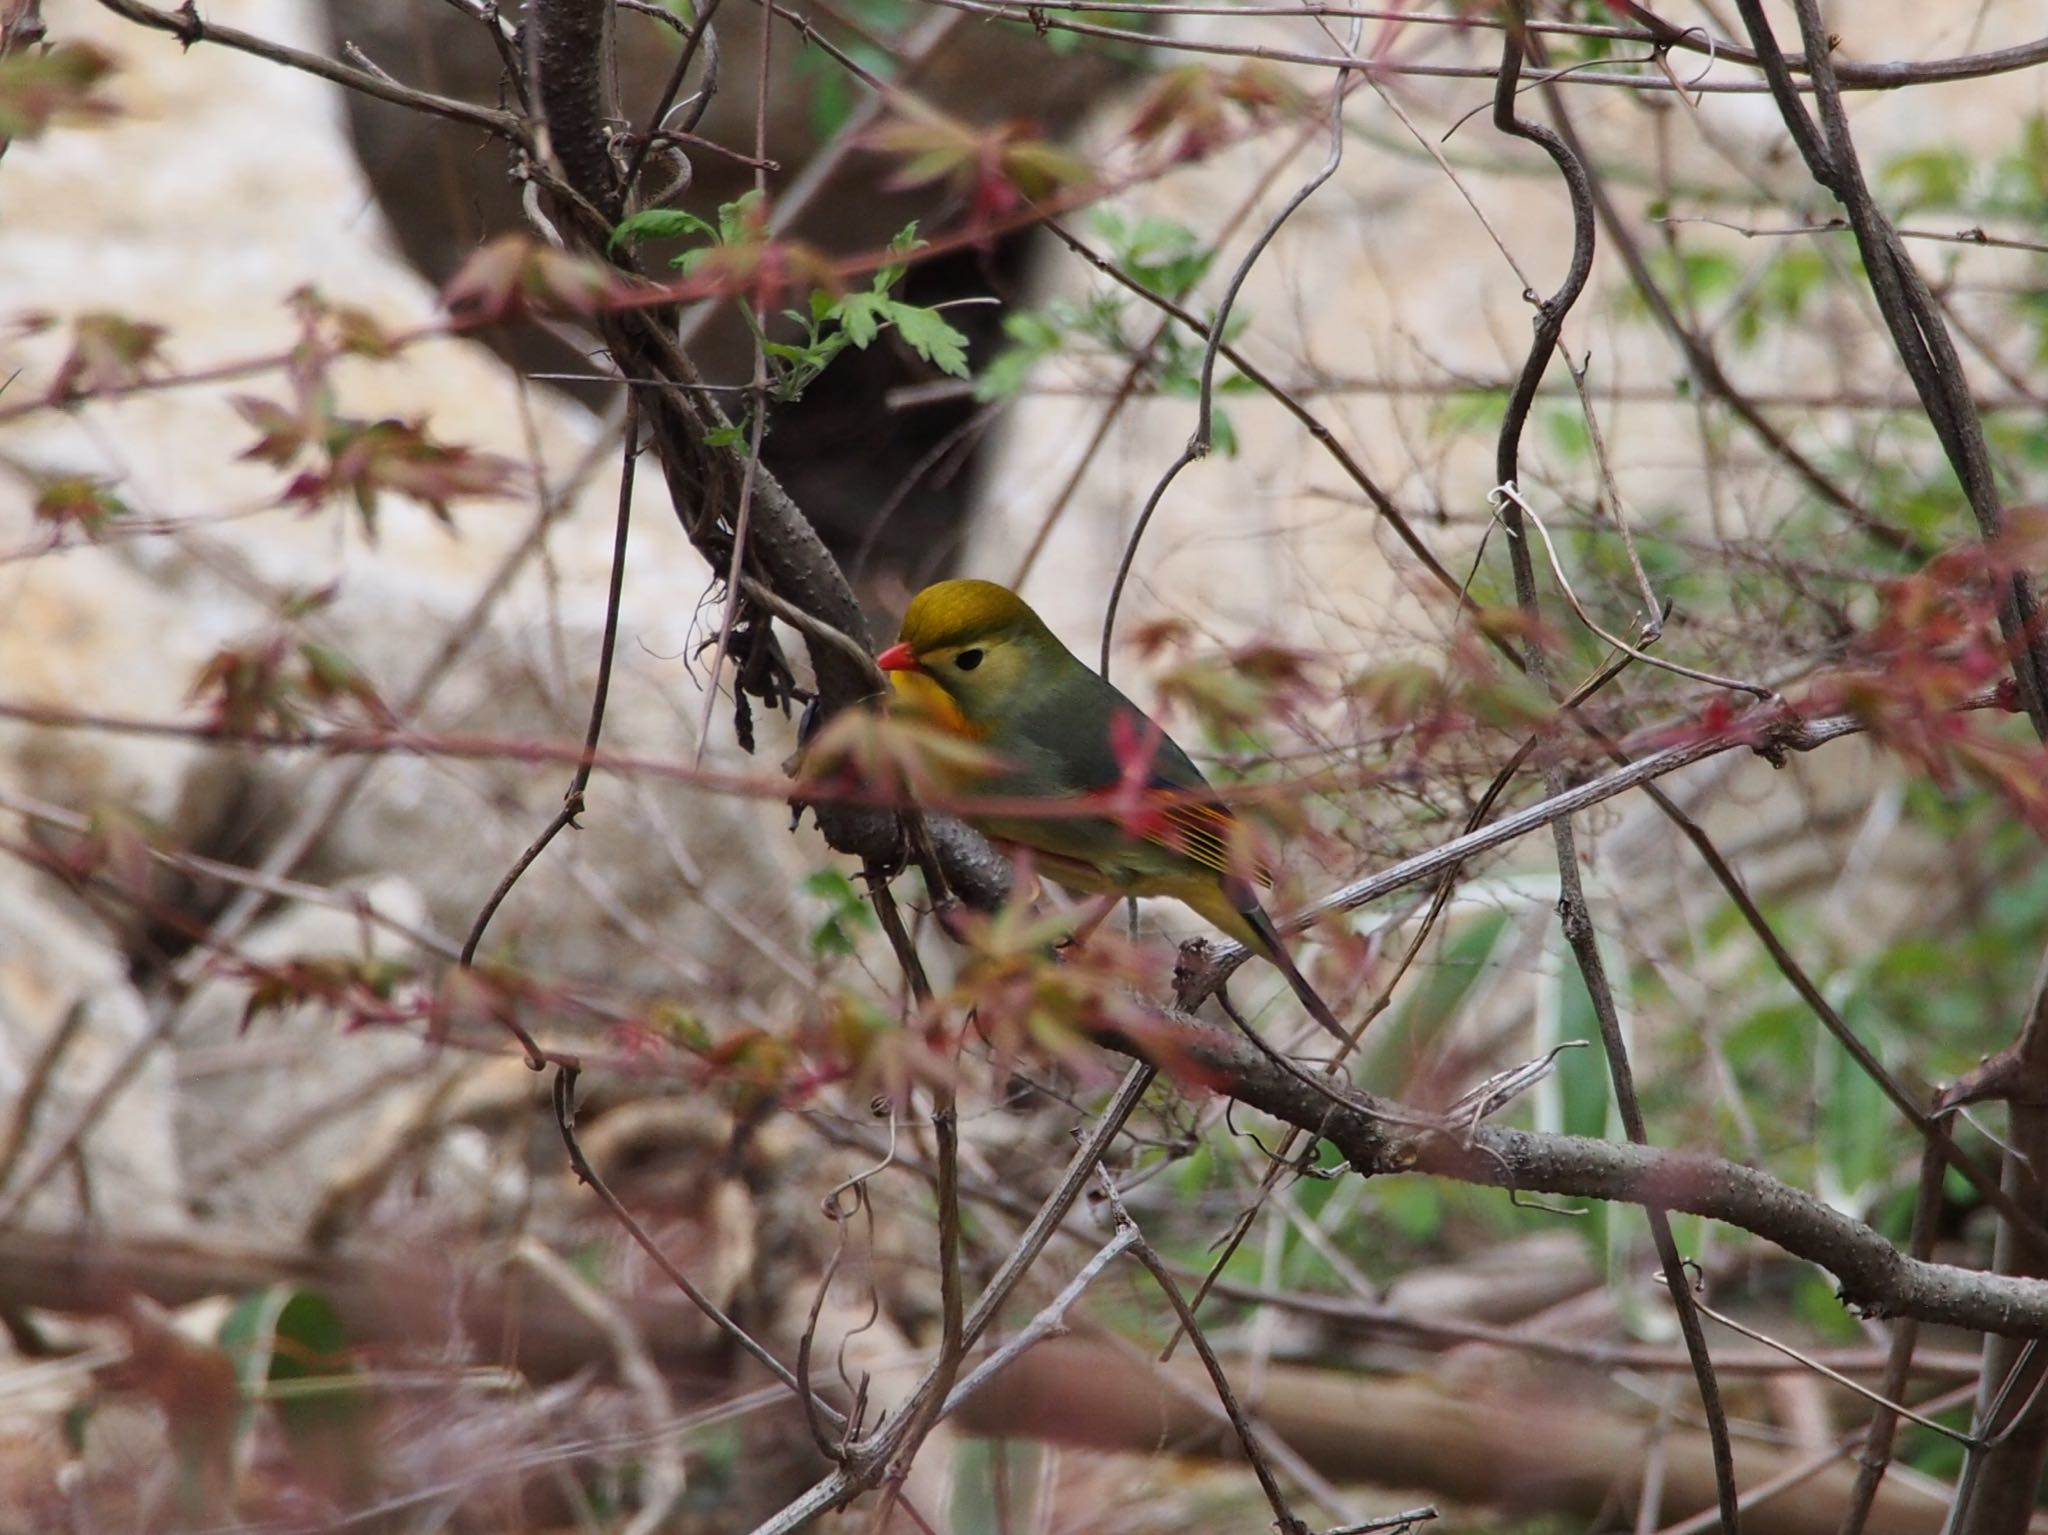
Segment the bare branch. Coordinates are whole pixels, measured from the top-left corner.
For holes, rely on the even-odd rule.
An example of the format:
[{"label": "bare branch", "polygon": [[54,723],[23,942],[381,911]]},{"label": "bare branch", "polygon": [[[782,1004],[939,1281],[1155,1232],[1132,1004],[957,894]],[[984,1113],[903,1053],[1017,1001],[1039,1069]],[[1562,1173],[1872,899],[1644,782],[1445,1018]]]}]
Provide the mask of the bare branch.
[{"label": "bare branch", "polygon": [[162,11],[139,0],[98,0],[101,5],[126,20],[176,37],[186,47],[209,42],[308,73],[383,101],[481,128],[511,143],[528,146],[527,124],[519,115],[405,86],[382,74],[355,67],[202,18],[189,3],[176,11]]}]

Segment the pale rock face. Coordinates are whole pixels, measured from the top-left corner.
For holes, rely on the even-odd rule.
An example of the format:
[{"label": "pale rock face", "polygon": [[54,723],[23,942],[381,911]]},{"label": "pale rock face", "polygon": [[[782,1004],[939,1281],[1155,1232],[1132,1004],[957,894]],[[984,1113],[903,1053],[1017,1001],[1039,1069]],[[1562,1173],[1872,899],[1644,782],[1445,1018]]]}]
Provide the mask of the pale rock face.
[{"label": "pale rock face", "polygon": [[[0,1180],[0,1208],[20,1223],[45,1227],[87,1221],[126,1231],[169,1232],[186,1226],[184,1187],[168,1108],[175,1098],[174,1064],[164,1052],[136,1053],[156,1022],[90,914],[11,861],[0,872],[0,1023],[0,1102],[8,1106],[4,1124],[29,1111],[31,1133],[21,1141],[10,1175]],[[39,1076],[43,1084],[31,1102],[29,1089]],[[76,1011],[67,1042],[59,1037]]]},{"label": "pale rock face", "polygon": [[[1236,306],[1240,347],[1267,373],[1294,386],[1454,378],[1481,387],[1511,378],[1527,355],[1532,310],[1523,286],[1547,296],[1564,277],[1571,249],[1570,207],[1552,162],[1534,145],[1506,144],[1491,125],[1489,81],[1408,77],[1391,82],[1386,99],[1361,82],[1347,102],[1344,159],[1333,177],[1287,220],[1254,268]],[[1192,464],[1170,488],[1141,547],[1118,626],[1164,613],[1192,616],[1222,641],[1257,633],[1320,646],[1398,646],[1439,629],[1445,605],[1423,580],[1394,575],[1414,563],[1335,464],[1285,411],[1256,392],[1222,396],[1242,451]],[[1057,518],[1022,590],[1084,656],[1095,656],[1108,581],[1146,498],[1188,441],[1197,414],[1191,399],[1139,394],[1091,449],[1122,364],[1061,358],[1033,381],[1052,392],[1026,400],[1006,421],[964,573],[1014,581],[1049,518]],[[1792,152],[1768,95],[1704,93],[1692,108],[1622,90],[1579,89],[1568,97],[1575,123],[1602,164],[1624,165],[1654,139],[1665,144],[1678,189],[1752,180],[1825,220],[1840,211]],[[1494,421],[1448,433],[1433,421],[1436,399],[1342,386],[1308,403],[1457,570],[1488,513]],[[1188,308],[1207,316],[1252,240],[1326,158],[1329,137],[1313,122],[1299,135],[1275,130],[1135,188],[1114,205],[1127,220],[1161,215],[1208,237],[1232,231]],[[1692,406],[1603,401],[1602,421],[1623,503],[1637,516],[1682,506],[1732,527],[1765,526],[1798,491],[1780,465],[1762,464],[1706,504]],[[1867,175],[1894,153],[1938,140],[1990,155],[2014,147],[2022,122],[2048,100],[2041,69],[1902,92],[1851,92],[1849,110]],[[1930,60],[2029,41],[2036,33],[2019,6],[1963,12],[1894,0],[1869,0],[1831,16],[1844,59]],[[1911,386],[1866,309],[1844,305],[1821,325],[1736,356],[1725,333],[1717,339],[1731,373],[1772,387]],[[1587,296],[1563,336],[1574,359],[1591,358],[1590,389],[1669,386],[1684,365],[1653,325],[1592,322],[1628,277],[1603,231]],[[1173,17],[1177,37],[1329,54],[1346,33],[1336,21]],[[1394,55],[1418,63],[1492,66],[1498,34],[1409,27]],[[1544,402],[1524,439],[1523,476],[1543,513],[1553,476],[1580,492],[1592,468],[1560,461],[1543,432]],[[1042,296],[1070,298],[1111,285],[1062,255]],[[1689,84],[1751,79],[1748,69],[1673,54],[1673,72]],[[1094,124],[1098,151],[1115,156],[1131,117],[1127,103],[1112,103]],[[1692,224],[1682,235],[1753,261],[1762,242]],[[1638,230],[1651,190],[1620,176],[1611,183]],[[2024,258],[1972,252],[1974,275],[2020,270]],[[1329,74],[1300,68],[1291,77],[1317,103],[1328,102]],[[1915,245],[1923,270],[1945,269],[1953,247]],[[1127,335],[1147,335],[1157,317],[1134,300]],[[1547,123],[1539,95],[1527,92],[1522,115]],[[1703,200],[1678,197],[1673,212],[1714,212]],[[1818,248],[1853,260],[1845,234]],[[1366,22],[1361,50],[1371,55],[1380,22]],[[1238,59],[1185,57],[1228,70]],[[1450,161],[1457,184],[1429,156],[1434,150]],[[1433,527],[1440,512],[1466,526]]]},{"label": "pale rock face", "polygon": [[[214,976],[202,982],[187,1001],[178,1041],[182,1075],[175,1101],[178,1160],[186,1175],[189,1196],[209,1222],[284,1236],[302,1229],[309,1190],[324,1189],[366,1138],[368,1128],[390,1116],[412,1115],[475,1063],[466,1053],[443,1051],[407,1032],[369,1028],[338,1035],[333,1016],[316,1004],[248,1012],[254,982],[244,977]],[[415,928],[426,916],[420,895],[403,880],[386,877],[353,894],[361,909],[300,905],[256,926],[239,948],[256,965],[282,965],[298,959],[401,959],[410,946],[370,915]]]},{"label": "pale rock face", "polygon": [[[333,600],[295,632],[346,654],[421,729],[543,741],[571,752],[580,741],[596,660],[620,471],[598,423],[577,407],[521,383],[479,344],[437,339],[384,364],[352,362],[338,372],[339,409],[364,419],[425,417],[433,437],[534,465],[568,500],[539,544],[534,497],[457,504],[453,532],[404,497],[385,496],[374,542],[351,507],[278,509],[286,473],[238,458],[255,438],[231,398],[290,399],[277,369],[24,417],[0,426],[0,692],[10,704],[195,725],[194,676],[217,649],[271,631],[287,596],[333,586]],[[211,44],[189,50],[84,4],[51,14],[53,37],[96,41],[120,63],[105,89],[122,114],[105,126],[65,126],[8,150],[0,180],[0,305],[6,321],[37,311],[60,321],[42,334],[0,333],[0,372],[9,405],[47,388],[76,315],[106,309],[165,327],[168,365],[180,372],[278,356],[297,336],[287,295],[304,282],[400,331],[436,322],[436,297],[394,253],[344,136],[333,87]],[[327,882],[395,871],[414,886],[422,924],[457,939],[515,855],[559,804],[569,764],[236,755],[186,737],[47,728],[0,721],[0,790],[11,813],[52,803],[81,814],[108,805],[161,824],[168,845],[257,862],[289,829],[314,830],[337,791],[366,769],[299,872]],[[792,839],[779,803],[687,793],[668,780],[598,774],[582,832],[567,832],[503,909],[485,947],[567,976],[764,1000],[806,970],[792,888],[824,856],[813,838]],[[55,883],[9,863],[0,948],[0,1079],[18,1085],[42,1041],[75,1000],[90,1002],[85,1036],[60,1066],[58,1100],[76,1104],[146,1025],[121,954]],[[717,607],[698,608],[711,577],[678,528],[656,472],[639,478],[606,747],[692,768],[705,705],[694,647],[716,632]],[[134,1175],[121,1222],[181,1219],[180,1167],[216,1104],[207,1093],[181,1105],[170,1059],[158,1052],[87,1145]],[[175,523],[176,537],[115,535],[53,553],[30,513],[36,476],[103,475],[141,523]],[[207,19],[311,50],[329,45],[309,0],[218,0]],[[703,768],[771,775],[788,731],[764,718],[762,760],[732,750],[730,712],[720,705]],[[193,1015],[211,1048],[233,1003],[204,988]],[[371,1069],[384,1047],[354,1036],[335,1047]],[[246,1204],[268,1218],[291,1185],[289,1174]],[[214,908],[235,894],[215,887],[200,898]]]}]

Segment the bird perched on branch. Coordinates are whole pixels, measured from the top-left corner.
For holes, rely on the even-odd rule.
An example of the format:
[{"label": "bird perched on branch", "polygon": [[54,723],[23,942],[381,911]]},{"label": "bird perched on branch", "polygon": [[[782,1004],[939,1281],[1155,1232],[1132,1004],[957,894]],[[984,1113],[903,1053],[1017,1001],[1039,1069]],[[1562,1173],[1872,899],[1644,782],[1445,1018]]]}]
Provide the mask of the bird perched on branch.
[{"label": "bird perched on branch", "polygon": [[1044,874],[1067,889],[1099,896],[1171,896],[1279,968],[1310,1016],[1340,1041],[1346,1032],[1294,963],[1255,890],[1272,877],[1247,859],[1237,818],[1223,805],[1185,752],[1115,686],[1079,661],[1026,603],[1005,587],[979,580],[947,580],[918,592],[907,610],[897,642],[876,658],[901,701],[930,722],[985,749],[993,769],[975,782],[976,797],[994,801],[1093,802],[1071,814],[968,813],[965,818],[994,840],[1033,850]]}]

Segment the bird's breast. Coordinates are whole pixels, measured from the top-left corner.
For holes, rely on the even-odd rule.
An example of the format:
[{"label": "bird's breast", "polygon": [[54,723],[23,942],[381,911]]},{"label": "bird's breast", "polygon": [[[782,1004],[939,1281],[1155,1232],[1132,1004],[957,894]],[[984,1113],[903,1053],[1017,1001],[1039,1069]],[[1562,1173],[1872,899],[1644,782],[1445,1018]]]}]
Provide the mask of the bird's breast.
[{"label": "bird's breast", "polygon": [[926,673],[919,671],[895,671],[888,674],[899,705],[912,716],[960,738],[975,741],[984,740],[989,731],[966,717],[950,694]]}]

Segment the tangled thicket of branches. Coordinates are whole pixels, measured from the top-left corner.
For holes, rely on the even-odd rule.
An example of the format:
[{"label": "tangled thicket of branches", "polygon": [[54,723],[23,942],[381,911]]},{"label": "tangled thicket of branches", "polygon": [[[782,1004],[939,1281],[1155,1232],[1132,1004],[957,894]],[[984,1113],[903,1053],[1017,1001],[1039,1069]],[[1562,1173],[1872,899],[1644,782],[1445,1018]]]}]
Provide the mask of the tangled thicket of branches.
[{"label": "tangled thicket of branches", "polygon": [[[1637,3],[1296,8],[938,0],[910,15],[762,3],[754,142],[711,144],[693,130],[742,60],[718,43],[727,0],[449,0],[503,67],[494,104],[444,96],[359,53],[316,54],[153,0],[99,0],[122,23],[305,72],[492,142],[524,192],[527,228],[484,243],[443,291],[444,317],[398,332],[336,294],[301,293],[290,352],[179,372],[145,307],[68,317],[61,363],[0,392],[0,425],[228,382],[282,507],[375,523],[387,503],[451,509],[515,491],[522,467],[407,420],[347,414],[349,368],[402,368],[424,342],[539,323],[588,336],[621,392],[622,472],[602,666],[580,744],[436,729],[294,620],[217,652],[193,680],[194,714],[118,718],[63,700],[0,695],[23,738],[91,730],[335,759],[359,772],[394,756],[568,770],[569,792],[455,943],[403,926],[400,959],[254,955],[239,940],[260,904],[323,899],[305,837],[242,862],[185,849],[139,819],[9,791],[10,853],[43,877],[175,935],[164,1020],[207,973],[246,984],[245,1025],[302,1005],[485,1056],[511,1046],[550,1087],[551,1147],[684,1300],[606,1300],[544,1248],[521,1249],[562,1305],[534,1307],[516,1363],[538,1378],[595,1348],[659,1420],[667,1376],[736,1361],[801,1428],[811,1480],[695,1504],[714,1417],[582,1459],[632,1469],[635,1529],[699,1508],[715,1527],[782,1532],[859,1503],[875,1528],[942,1527],[915,1474],[955,1432],[1137,1450],[1226,1428],[1280,1529],[1370,1528],[1343,1477],[1503,1506],[1694,1528],[2026,1529],[2047,1453],[2048,991],[2025,989],[2048,919],[2036,848],[2048,825],[2048,642],[2039,605],[2048,117],[1993,150],[1926,144],[1874,167],[1851,128],[1853,96],[2042,76],[2048,40],[1922,62],[1850,62],[1816,0],[1680,21]],[[907,394],[975,399],[974,434],[1069,376],[1101,428],[1028,544],[1028,571],[1125,407],[1154,395],[1184,402],[1186,448],[1160,455],[1113,572],[1059,573],[1103,607],[1103,663],[1135,633],[1161,696],[1253,819],[1326,870],[1370,871],[1305,906],[1296,927],[1355,1032],[1351,1051],[1298,1054],[1288,1008],[1251,1023],[1226,991],[1243,952],[1190,946],[1168,982],[1158,945],[1108,934],[1056,956],[933,739],[872,709],[881,681],[861,594],[762,451],[777,414],[849,352],[893,345],[926,376]],[[1438,377],[1423,435],[1489,451],[1487,505],[1431,499],[1345,426],[1343,377],[1272,358],[1256,276],[1363,157],[1397,155],[1458,190],[1508,164],[1569,214],[1570,261],[1553,289],[1520,275],[1521,231],[1470,209],[1526,295],[1533,330],[1503,378]],[[796,801],[837,858],[809,890],[828,910],[766,1020],[714,985],[662,995],[547,973],[491,949],[494,915],[609,775],[697,795]],[[329,1335],[269,1315],[268,1384],[296,1346],[350,1403],[377,1389],[333,1362],[366,1341],[419,1341],[385,1258],[218,1266],[6,1228],[69,1148],[37,1125],[31,1072],[0,1144],[5,1314],[65,1305],[125,1315],[127,1386],[214,1430],[174,1440],[214,1522],[232,1514],[243,1379],[135,1305],[286,1281],[324,1299]],[[1266,636],[1218,650],[1187,623],[1116,624],[1184,469],[1230,451],[1255,408],[1346,509],[1414,630],[1345,637],[1322,654]],[[842,1183],[782,1163],[832,1247],[794,1300],[713,1284],[579,1138],[578,1086],[682,1081],[732,1112],[698,1161],[736,1167],[785,1119],[880,1160]],[[655,473],[718,589],[708,657],[746,751],[801,703],[787,778],[606,749],[604,728],[635,477]],[[1351,1403],[1333,1372],[1269,1366],[1280,1318],[1433,1348],[1461,1342],[1692,1383],[1642,1430],[1576,1402],[1559,1437],[1452,1414],[1426,1445],[1400,1436],[1433,1409],[1407,1382]],[[1913,882],[1872,852],[1904,820],[1961,856],[1925,914],[1842,959],[1805,890],[1756,888],[1715,793],[1752,762],[1804,775],[1809,812],[1794,833],[1845,883]],[[935,109],[907,80],[958,26],[1002,26],[1017,49],[1103,48],[1131,61],[1130,105],[1093,154]],[[1382,1301],[1402,1269],[1550,1228],[1589,1203],[1627,1342],[1590,1343],[1513,1311],[1440,1317]],[[793,46],[861,96],[813,164],[867,153],[929,212],[887,250],[839,251],[796,231],[812,181],[771,177],[764,145],[772,50]],[[122,109],[109,53],[46,31],[36,0],[0,0],[0,147]],[[1010,305],[994,356],[902,285],[921,264],[1028,235],[1095,285],[1084,300]],[[821,1342],[828,1295],[894,1265],[914,1272],[916,1368],[883,1404]],[[349,1414],[311,1426],[278,1411],[324,1513],[419,1508]],[[1633,910],[1586,846],[1587,811],[1636,806],[1688,871],[1674,910]],[[107,477],[29,471],[38,555],[147,535]],[[1053,1493],[999,1456],[953,1490],[975,1528],[1058,1528]],[[1147,212],[1147,197],[1260,152],[1279,169],[1205,227]],[[1810,1344],[1730,1349],[1713,1293],[1777,1288]],[[1755,1380],[1825,1382],[1819,1439],[1754,1443]],[[1607,345],[1663,359],[1654,453],[1616,428],[1630,382],[1602,369]],[[1860,347],[1831,390],[1756,379],[1838,329]],[[1770,103],[1779,159],[1727,145],[1713,111],[1724,92]],[[707,377],[695,344],[714,309],[745,315],[749,377]],[[752,164],[756,190],[714,209],[690,200],[691,161],[718,152]],[[675,60],[658,103],[617,99],[617,55],[661,41]],[[1484,81],[1492,107],[1445,148],[1411,122],[1470,106],[1428,89]],[[1639,101],[1657,150],[1621,155],[1585,100]],[[1188,1343],[1200,1369],[1133,1362],[1102,1318]],[[1719,181],[1672,173],[1672,136],[1692,130],[1724,161]],[[161,871],[236,893],[214,910],[164,900]],[[1665,1303],[1645,1304],[1627,1258],[1646,1226]],[[463,1301],[475,1336],[518,1307],[483,1284]],[[1683,468],[1653,499],[1629,465],[1661,456]],[[1074,1342],[1093,1292],[1144,1274]],[[1876,795],[1839,789],[1866,748]],[[877,1200],[917,1214],[874,1236]],[[1135,1507],[1085,1527],[1144,1527]]]}]

